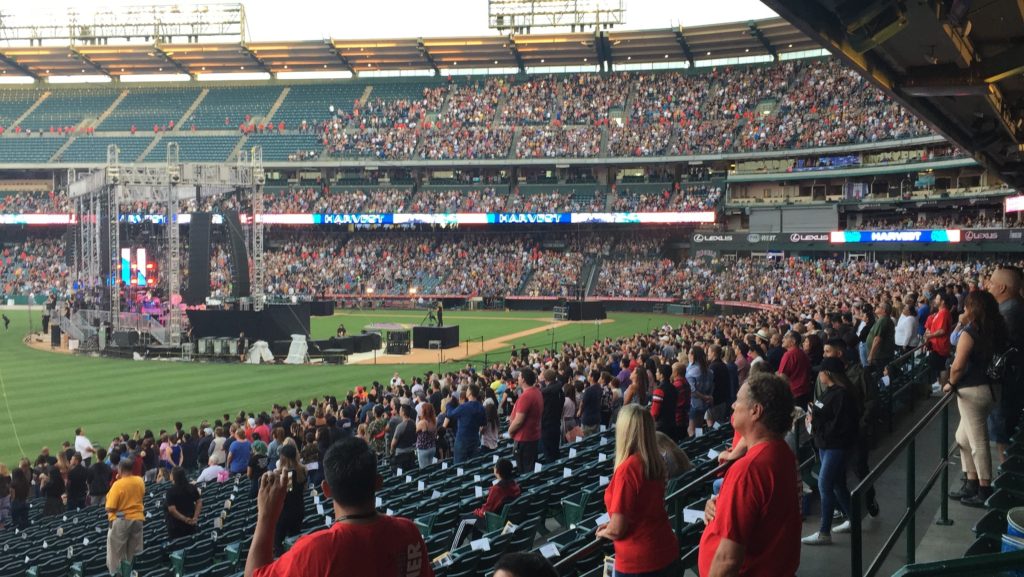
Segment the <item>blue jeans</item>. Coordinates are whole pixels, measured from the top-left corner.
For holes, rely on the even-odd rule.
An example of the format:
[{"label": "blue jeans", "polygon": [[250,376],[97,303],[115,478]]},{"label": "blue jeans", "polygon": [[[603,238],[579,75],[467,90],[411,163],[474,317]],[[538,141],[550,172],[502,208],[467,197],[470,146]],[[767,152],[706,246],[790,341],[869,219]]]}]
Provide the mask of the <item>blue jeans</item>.
[{"label": "blue jeans", "polygon": [[821,517],[820,534],[831,534],[831,526],[834,511],[837,505],[844,515],[849,516],[851,498],[846,479],[846,465],[849,451],[842,449],[819,449],[819,456],[821,463],[818,481],[818,485],[821,501]]},{"label": "blue jeans", "polygon": [[463,463],[475,457],[479,451],[480,443],[479,439],[461,439],[457,437],[455,441],[454,452],[454,463],[459,464]]}]

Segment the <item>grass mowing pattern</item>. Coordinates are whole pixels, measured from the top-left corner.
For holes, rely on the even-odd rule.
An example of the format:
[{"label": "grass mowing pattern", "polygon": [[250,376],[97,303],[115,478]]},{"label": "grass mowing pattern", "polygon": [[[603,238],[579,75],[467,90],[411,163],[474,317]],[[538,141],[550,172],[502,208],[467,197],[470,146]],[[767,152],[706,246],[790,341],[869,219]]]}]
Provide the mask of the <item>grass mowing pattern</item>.
[{"label": "grass mowing pattern", "polygon": [[[77,356],[33,350],[21,343],[28,330],[28,311],[5,311],[12,321],[9,332],[0,332],[0,376],[7,398],[0,394],[0,463],[15,465],[21,454],[7,409],[8,404],[26,455],[32,460],[44,444],[55,451],[63,440],[73,441],[75,428],[82,425],[93,442],[105,447],[115,434],[143,429],[171,429],[176,420],[189,426],[223,414],[270,409],[273,404],[327,394],[342,396],[355,386],[389,379],[396,369],[406,378],[438,369],[438,365],[389,365],[313,366],[248,365],[211,363],[145,362]],[[623,336],[657,327],[667,320],[678,325],[679,317],[648,314],[614,313],[608,316],[616,322],[598,326],[594,323],[577,323],[516,340],[536,349],[550,346],[552,342],[593,342],[600,332],[600,338]],[[448,324],[459,324],[462,339],[488,339],[545,325],[550,312],[444,312]],[[312,319],[311,331],[315,339],[333,335],[339,323],[344,323],[350,334],[373,322],[419,323],[424,315],[414,311],[359,311]],[[454,370],[467,362],[444,363],[442,370]],[[38,331],[40,310],[32,309],[32,323]],[[505,354],[489,353],[491,363],[507,358]],[[478,367],[484,357],[474,358]]]}]

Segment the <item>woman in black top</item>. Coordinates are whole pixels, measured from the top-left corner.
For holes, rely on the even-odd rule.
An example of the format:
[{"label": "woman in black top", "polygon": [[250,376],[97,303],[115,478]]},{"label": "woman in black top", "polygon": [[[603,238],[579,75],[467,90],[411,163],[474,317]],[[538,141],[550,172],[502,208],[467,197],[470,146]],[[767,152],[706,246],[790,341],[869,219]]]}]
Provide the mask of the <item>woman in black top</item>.
[{"label": "woman in black top", "polygon": [[966,479],[960,490],[950,493],[950,497],[960,499],[963,504],[974,507],[983,507],[986,500],[993,493],[990,483],[992,476],[991,454],[987,420],[1002,387],[987,376],[986,370],[995,354],[1003,353],[1008,343],[1008,332],[997,302],[989,292],[973,290],[965,299],[962,331],[957,342],[954,358],[943,392],[955,391],[961,419],[955,435],[961,454],[961,463]]},{"label": "woman in black top", "polygon": [[45,502],[43,512],[43,516],[54,516],[62,514],[65,510],[65,506],[62,497],[64,495],[66,487],[64,479],[59,468],[55,466],[52,466],[47,469],[45,476],[42,476],[41,483],[41,493],[45,498]]},{"label": "woman in black top", "polygon": [[283,545],[285,538],[297,535],[301,532],[304,515],[304,498],[307,488],[307,477],[306,468],[298,461],[298,452],[293,444],[286,444],[280,449],[277,469],[289,477],[288,487],[281,514],[275,527],[274,546],[275,555],[280,556],[284,551]]},{"label": "woman in black top", "polygon": [[172,486],[167,492],[165,498],[168,538],[172,540],[194,534],[196,530],[202,506],[202,501],[199,491],[195,486],[188,482],[185,470],[180,467],[174,467],[171,474]]},{"label": "woman in black top", "polygon": [[31,487],[31,480],[23,467],[19,467],[12,472],[12,478],[10,487],[11,495],[11,517],[13,525],[20,530],[26,530],[29,526],[29,507],[27,502]]},{"label": "woman in black top", "polygon": [[267,445],[262,440],[255,440],[252,445],[252,454],[247,467],[247,476],[250,480],[250,493],[251,497],[255,498],[258,492],[260,479],[268,469],[269,458]]},{"label": "woman in black top", "polygon": [[849,520],[833,529],[831,525],[836,505],[845,516],[849,516],[850,507],[850,494],[846,482],[846,467],[858,434],[860,415],[856,398],[852,392],[853,387],[846,375],[842,361],[835,358],[827,358],[822,361],[819,377],[826,389],[819,401],[808,405],[807,422],[810,426],[821,464],[818,481],[818,485],[821,501],[821,522],[819,532],[802,539],[803,543],[809,545],[830,545],[832,532],[845,533],[850,531]]}]

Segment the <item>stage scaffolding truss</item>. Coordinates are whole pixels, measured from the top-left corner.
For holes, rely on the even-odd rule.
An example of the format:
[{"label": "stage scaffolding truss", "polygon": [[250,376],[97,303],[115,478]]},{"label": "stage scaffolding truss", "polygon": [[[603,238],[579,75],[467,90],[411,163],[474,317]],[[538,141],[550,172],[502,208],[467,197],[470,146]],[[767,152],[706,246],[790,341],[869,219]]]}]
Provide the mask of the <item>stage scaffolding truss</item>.
[{"label": "stage scaffolding truss", "polygon": [[[77,230],[73,240],[75,274],[80,288],[98,299],[93,307],[105,312],[111,331],[134,329],[147,334],[162,345],[176,347],[181,345],[183,317],[180,307],[172,305],[173,295],[181,295],[181,247],[179,218],[181,203],[193,200],[198,202],[233,194],[250,199],[252,208],[247,220],[252,224],[250,255],[253,265],[252,305],[255,310],[261,310],[265,301],[263,242],[263,186],[265,182],[261,147],[253,147],[250,152],[240,151],[237,162],[215,164],[181,163],[177,143],[168,143],[166,151],[166,162],[163,166],[120,164],[117,145],[108,146],[106,167],[81,176],[69,171],[68,193],[72,203]],[[132,313],[126,313],[118,280],[120,261],[122,218],[119,206],[147,201],[155,214],[161,206],[165,215],[164,235],[167,251],[159,256],[162,284],[166,291],[164,324],[139,322]]]}]

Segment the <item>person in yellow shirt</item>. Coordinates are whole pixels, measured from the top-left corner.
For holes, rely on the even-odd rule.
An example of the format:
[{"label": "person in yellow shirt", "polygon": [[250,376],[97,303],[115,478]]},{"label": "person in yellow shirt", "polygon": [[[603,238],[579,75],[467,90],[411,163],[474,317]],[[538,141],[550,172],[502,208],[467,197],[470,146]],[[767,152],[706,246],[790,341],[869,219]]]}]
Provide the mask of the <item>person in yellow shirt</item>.
[{"label": "person in yellow shirt", "polygon": [[133,459],[124,459],[119,462],[118,477],[109,490],[106,501],[106,510],[110,524],[107,540],[107,567],[111,574],[117,573],[123,560],[132,561],[135,555],[142,551],[143,541],[144,506],[145,486],[143,479],[132,474]]}]

